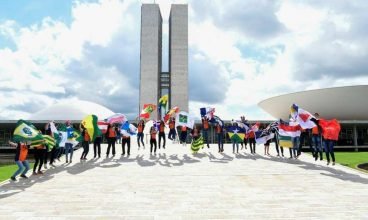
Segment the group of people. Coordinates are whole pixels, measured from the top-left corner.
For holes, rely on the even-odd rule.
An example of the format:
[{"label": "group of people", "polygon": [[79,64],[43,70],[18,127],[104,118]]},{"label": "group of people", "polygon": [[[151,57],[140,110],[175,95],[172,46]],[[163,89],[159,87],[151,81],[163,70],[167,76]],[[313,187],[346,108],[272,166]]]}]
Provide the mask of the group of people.
[{"label": "group of people", "polygon": [[[29,141],[16,143],[9,141],[9,145],[16,148],[15,162],[18,166],[18,170],[10,178],[15,181],[18,175],[23,178],[27,178],[26,173],[30,168],[27,160],[28,150],[33,148],[35,162],[33,168],[33,175],[42,175],[42,165],[46,170],[48,162],[53,167],[56,160],[60,161],[61,156],[65,153],[65,163],[72,163],[75,142],[73,139],[73,134],[74,128],[70,121],[65,122],[67,138],[64,145],[61,145],[50,150],[48,145],[44,142],[40,142],[34,143]],[[309,143],[310,149],[315,160],[323,160],[323,143],[327,159],[327,165],[329,165],[331,156],[333,166],[335,164],[334,147],[334,141],[323,139],[321,132],[321,128],[318,123],[318,115],[316,112],[314,121],[317,126],[311,129],[301,130],[301,136],[292,138],[293,147],[289,148],[290,158],[298,158],[301,153],[302,145],[306,139]],[[107,146],[106,157],[108,158],[111,150],[113,158],[116,153],[115,145],[121,137],[122,151],[122,156],[130,156],[131,140],[131,136],[122,134],[120,128],[117,124],[109,124],[105,133],[95,138],[93,142],[93,146],[94,158],[101,158],[101,145],[104,135],[107,142]],[[187,142],[188,130],[193,141],[202,137],[206,146],[210,149],[208,134],[209,136],[210,123],[206,117],[202,117],[202,126],[195,126],[191,129],[184,126],[175,127],[175,118],[171,118],[168,123],[169,130],[168,139],[176,142],[177,130],[180,131],[179,142],[185,146]],[[156,154],[157,149],[165,148],[166,143],[165,124],[162,120],[157,124],[150,126],[149,132],[150,154]],[[249,142],[250,154],[256,154],[256,138],[254,130],[250,129],[246,134],[243,140],[235,139],[231,139],[233,152],[235,154],[239,153],[239,143],[242,149],[247,150],[247,145]],[[86,129],[82,124],[79,128],[82,139],[80,144],[83,149],[80,159],[81,162],[85,161],[89,152],[89,147],[91,140]],[[272,142],[275,142],[276,151],[278,157],[284,157],[284,147],[279,145],[278,130],[273,128],[274,137],[268,140],[264,145],[264,155],[269,155],[269,147]],[[226,135],[226,129],[219,123],[215,123],[214,128],[216,136],[219,154],[224,152],[224,139]],[[144,120],[139,120],[137,127],[137,139],[138,151],[141,146],[145,149],[144,138],[144,132],[145,124]],[[43,134],[53,136],[49,124],[46,124]],[[241,116],[241,121],[245,123],[245,118]],[[239,126],[235,121],[233,126]],[[158,134],[158,145],[157,142],[157,132]]]}]

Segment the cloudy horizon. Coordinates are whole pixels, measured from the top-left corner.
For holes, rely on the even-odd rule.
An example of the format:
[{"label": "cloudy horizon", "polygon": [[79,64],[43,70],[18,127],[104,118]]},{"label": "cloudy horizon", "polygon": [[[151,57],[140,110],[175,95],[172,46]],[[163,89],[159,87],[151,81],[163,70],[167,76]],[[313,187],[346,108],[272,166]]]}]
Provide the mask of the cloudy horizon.
[{"label": "cloudy horizon", "polygon": [[[368,18],[368,1],[328,0],[324,1],[308,0],[302,1],[230,0],[225,2],[218,0],[185,0],[178,1],[156,0],[160,7],[163,18],[163,71],[168,69],[168,19],[171,3],[187,3],[189,11],[189,105],[191,114],[198,115],[200,107],[212,106],[216,108],[216,114],[225,119],[239,118],[243,114],[249,119],[273,119],[256,105],[261,101],[277,95],[307,90],[343,86],[368,84],[368,41],[366,37]],[[73,0],[57,1],[48,0],[20,1],[2,0],[0,7],[0,119],[12,119],[27,118],[32,114],[58,102],[78,99],[96,102],[116,112],[124,113],[130,118],[135,118],[138,113],[139,85],[140,3],[150,3],[154,1],[116,0]]]}]

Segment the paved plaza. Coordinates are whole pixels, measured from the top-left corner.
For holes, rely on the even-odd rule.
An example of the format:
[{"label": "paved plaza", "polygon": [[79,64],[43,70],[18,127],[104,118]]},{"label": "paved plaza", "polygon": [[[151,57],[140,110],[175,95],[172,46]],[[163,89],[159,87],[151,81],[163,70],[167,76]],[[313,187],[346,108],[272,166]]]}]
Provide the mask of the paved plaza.
[{"label": "paved plaza", "polygon": [[[79,163],[80,149],[75,152],[72,164],[64,164],[64,158],[42,176],[31,176],[28,180],[20,179],[16,182],[5,181],[0,186],[0,219],[165,219],[169,220],[178,219],[305,219],[368,219],[368,175],[339,165],[327,167],[325,161],[316,161],[305,153],[297,160],[292,159],[263,156],[263,146],[257,146],[257,155],[249,155],[249,148],[236,155],[232,153],[231,145],[225,145],[225,154],[217,153],[217,146],[212,144],[210,149],[206,148],[196,155],[191,154],[189,145],[184,146],[169,143],[165,150],[159,149],[156,156],[150,156],[148,148],[138,151],[135,143],[133,143],[131,157],[121,157],[121,144],[117,148],[117,155],[113,158],[92,160],[93,150],[88,155],[89,160],[83,163]],[[271,154],[275,155],[274,146],[271,144]],[[105,154],[106,145],[102,145]],[[288,150],[284,156],[290,156]]]}]

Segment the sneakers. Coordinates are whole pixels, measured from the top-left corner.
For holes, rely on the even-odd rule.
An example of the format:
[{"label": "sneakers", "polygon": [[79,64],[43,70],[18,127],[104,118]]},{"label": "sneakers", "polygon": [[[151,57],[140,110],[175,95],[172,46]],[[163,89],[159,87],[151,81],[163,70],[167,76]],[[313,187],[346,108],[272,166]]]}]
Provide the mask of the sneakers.
[{"label": "sneakers", "polygon": [[10,179],[13,181],[16,181],[16,178],[12,176]]},{"label": "sneakers", "polygon": [[44,163],[44,169],[47,169],[48,168],[46,163],[45,165]]},{"label": "sneakers", "polygon": [[335,162],[332,162],[333,167],[335,164]]},{"label": "sneakers", "polygon": [[66,163],[68,163],[68,160],[66,160]]},{"label": "sneakers", "polygon": [[327,164],[328,166],[330,162],[328,160]]},{"label": "sneakers", "polygon": [[37,171],[39,172],[36,174],[41,174],[39,175],[45,174],[41,171]]},{"label": "sneakers", "polygon": [[37,175],[37,173],[35,172],[33,172],[32,175]]},{"label": "sneakers", "polygon": [[19,176],[26,179],[28,179],[28,177],[24,174],[23,174]]}]

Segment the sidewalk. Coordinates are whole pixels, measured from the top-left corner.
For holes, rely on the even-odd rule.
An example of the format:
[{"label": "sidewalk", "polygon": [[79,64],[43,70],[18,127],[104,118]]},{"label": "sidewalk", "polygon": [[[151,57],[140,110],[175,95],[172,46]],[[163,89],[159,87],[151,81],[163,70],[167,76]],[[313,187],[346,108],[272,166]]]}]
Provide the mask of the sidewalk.
[{"label": "sidewalk", "polygon": [[[315,161],[311,156],[303,155],[298,160],[249,154],[249,148],[236,155],[232,154],[232,145],[225,145],[225,154],[218,154],[216,145],[211,145],[210,149],[205,148],[196,155],[191,154],[189,144],[185,147],[169,142],[167,147],[158,151],[156,156],[150,155],[148,146],[143,150],[137,151],[136,143],[132,143],[131,157],[121,157],[121,145],[117,145],[117,155],[113,158],[105,158],[106,145],[103,145],[102,153],[103,159],[91,160],[93,153],[92,144],[88,156],[89,160],[83,163],[79,162],[81,149],[74,153],[73,164],[64,164],[64,159],[56,164],[57,168],[51,168],[42,176],[32,176],[27,180],[7,181],[0,186],[0,219],[50,219],[201,219],[341,219],[368,219],[368,175],[339,165],[326,167],[326,161]],[[263,145],[257,147],[257,153],[263,153]],[[271,144],[271,154],[276,155]],[[287,150],[284,156],[288,156]]]}]

